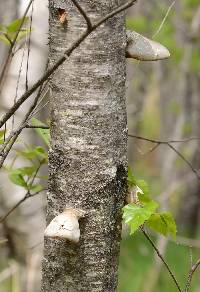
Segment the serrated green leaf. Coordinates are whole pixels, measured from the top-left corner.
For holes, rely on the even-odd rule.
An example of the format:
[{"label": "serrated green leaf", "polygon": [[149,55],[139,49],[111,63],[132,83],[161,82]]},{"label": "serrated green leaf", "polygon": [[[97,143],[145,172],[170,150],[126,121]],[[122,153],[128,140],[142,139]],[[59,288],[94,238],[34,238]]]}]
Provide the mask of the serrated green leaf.
[{"label": "serrated green leaf", "polygon": [[[49,129],[44,129],[39,128],[35,129],[37,133],[43,140],[47,145],[48,146],[50,146],[50,133]],[[35,118],[32,118],[31,121],[33,126],[38,126],[43,125],[41,126],[45,126],[47,125]]]},{"label": "serrated green leaf", "polygon": [[151,215],[151,216],[146,223],[148,227],[164,235],[165,236],[170,235],[174,237],[175,239],[176,235],[176,224],[174,219],[171,213],[166,212],[164,213],[156,213]]},{"label": "serrated green leaf", "polygon": [[129,225],[130,227],[130,234],[133,234],[139,227],[145,223],[155,211],[158,206],[156,202],[152,201],[142,206],[140,206],[136,204],[130,204],[126,205],[123,209],[123,217],[125,221],[125,223]]},{"label": "serrated green leaf", "polygon": [[142,190],[145,195],[149,195],[150,191],[149,186],[145,180],[137,180],[136,183],[137,186]]},{"label": "serrated green leaf", "polygon": [[[24,18],[17,19],[13,21],[8,25],[6,26],[8,34],[9,33],[14,33],[18,32],[20,27],[21,27],[21,23],[22,25],[22,26],[26,24],[27,24],[28,20],[29,22],[29,17],[25,17],[24,20],[22,19]],[[23,25],[22,22],[22,20],[23,21]]]},{"label": "serrated green leaf", "polygon": [[145,182],[147,181],[141,180],[137,180],[137,182],[136,182],[138,187],[142,190],[142,192],[138,192],[138,198],[140,202],[140,203],[144,204],[142,203],[147,203],[152,201],[149,195],[150,193],[149,187],[147,183]]}]

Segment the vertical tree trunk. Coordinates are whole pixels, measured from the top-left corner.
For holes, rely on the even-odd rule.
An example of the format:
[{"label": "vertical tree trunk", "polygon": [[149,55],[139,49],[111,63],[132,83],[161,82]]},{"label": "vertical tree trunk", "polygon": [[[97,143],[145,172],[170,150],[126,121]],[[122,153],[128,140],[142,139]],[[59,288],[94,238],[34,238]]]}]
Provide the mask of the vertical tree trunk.
[{"label": "vertical tree trunk", "polygon": [[[51,99],[51,148],[49,152],[49,188],[47,214],[47,224],[67,205],[85,210],[87,215],[80,222],[81,236],[80,241],[77,245],[64,241],[46,239],[43,264],[43,276],[42,291],[50,292],[75,291],[110,291],[116,291],[117,285],[118,256],[119,252],[121,227],[121,209],[123,205],[126,189],[127,151],[127,137],[125,99],[125,55],[124,51],[126,41],[124,23],[124,12],[104,24],[88,38],[84,42],[73,54],[67,62],[60,66],[51,81],[52,94]],[[78,36],[86,28],[83,19],[69,0],[64,4],[60,1],[50,0],[50,63],[53,63]],[[97,0],[93,1],[84,0],[79,2],[87,13],[91,16],[93,21],[112,10],[120,1]],[[63,26],[59,23],[58,8],[64,8],[68,14],[68,26]]]}]

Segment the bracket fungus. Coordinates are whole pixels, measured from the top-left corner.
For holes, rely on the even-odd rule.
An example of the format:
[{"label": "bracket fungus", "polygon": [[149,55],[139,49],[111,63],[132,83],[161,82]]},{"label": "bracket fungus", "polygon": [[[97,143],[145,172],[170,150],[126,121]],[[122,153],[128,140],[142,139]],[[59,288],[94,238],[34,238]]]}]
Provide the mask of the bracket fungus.
[{"label": "bracket fungus", "polygon": [[168,49],[161,44],[152,40],[149,39],[134,31],[131,31],[127,30],[126,33],[127,37],[126,56],[128,58],[132,58],[143,61],[153,61],[165,59],[170,57],[170,53],[169,53]]},{"label": "bracket fungus", "polygon": [[81,218],[85,216],[85,211],[78,209],[74,209],[70,207],[66,207],[64,211],[53,219],[47,227],[44,233],[45,236],[48,237],[55,239],[65,239],[75,243],[79,243],[80,233],[79,222],[77,221]]}]

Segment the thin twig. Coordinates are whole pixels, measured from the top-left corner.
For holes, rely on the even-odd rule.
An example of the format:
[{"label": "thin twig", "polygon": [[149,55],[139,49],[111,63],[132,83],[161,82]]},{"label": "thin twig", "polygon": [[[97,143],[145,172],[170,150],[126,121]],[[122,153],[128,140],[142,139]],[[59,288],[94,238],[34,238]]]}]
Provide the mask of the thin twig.
[{"label": "thin twig", "polygon": [[140,140],[144,140],[150,142],[160,144],[176,143],[182,143],[189,142],[193,140],[200,140],[200,137],[192,137],[184,139],[176,140],[162,140],[152,139],[137,135],[129,134],[127,135],[130,137],[135,138]]},{"label": "thin twig", "polygon": [[200,176],[199,171],[195,169],[191,163],[179,152],[176,148],[169,143],[166,144],[182,159],[191,169],[199,180],[200,180]]},{"label": "thin twig", "polygon": [[188,292],[191,286],[192,278],[194,273],[198,268],[200,265],[200,258],[195,262],[197,263],[193,264],[189,272],[186,284],[185,291],[186,292]]},{"label": "thin twig", "polygon": [[197,178],[199,181],[200,179],[200,174],[198,170],[194,168],[192,164],[172,145],[170,144],[175,143],[183,143],[188,142],[194,140],[200,140],[200,138],[198,137],[193,137],[181,140],[171,140],[165,141],[152,139],[136,135],[128,134],[128,136],[134,138],[157,144],[156,147],[153,148],[153,150],[162,144],[166,145],[170,148],[186,163],[190,168]]},{"label": "thin twig", "polygon": [[153,38],[155,38],[156,35],[159,34],[166,20],[166,19],[168,16],[170,12],[170,11],[174,5],[175,3],[175,1],[173,1],[169,7],[165,15],[165,16],[162,21],[159,27],[152,37]]},{"label": "thin twig", "polygon": [[[20,66],[17,78],[16,90],[15,90],[14,105],[16,102],[18,94],[19,84],[21,76],[22,69],[24,58],[26,46],[24,46],[24,47],[21,60]],[[12,122],[12,131],[14,127],[15,116],[13,113]]]},{"label": "thin twig", "polygon": [[30,1],[23,15],[22,20],[19,27],[17,31],[14,39],[11,43],[6,59],[0,76],[0,88],[1,90],[3,79],[4,81],[4,78],[8,65],[10,62],[13,56],[13,49],[15,45],[19,34],[23,25],[27,14],[31,5],[34,0],[30,0]]},{"label": "thin twig", "polygon": [[176,286],[179,291],[182,292],[182,290],[174,274],[170,268],[168,264],[159,251],[158,248],[157,248],[152,240],[146,232],[142,226],[140,229],[143,234],[149,242],[163,263],[168,271]]},{"label": "thin twig", "polygon": [[25,128],[29,121],[32,116],[32,114],[37,105],[39,99],[44,86],[42,84],[37,94],[33,103],[26,114],[22,122],[18,128],[18,129],[13,132],[11,132],[9,136],[6,140],[6,141],[2,146],[0,154],[1,157],[0,162],[0,168],[2,167],[4,162],[10,151],[17,139],[20,134],[24,128]]},{"label": "thin twig", "polygon": [[38,126],[30,125],[29,124],[27,125],[26,126],[25,128],[40,129],[49,129],[49,126],[39,125]]},{"label": "thin twig", "polygon": [[29,198],[33,197],[44,191],[46,191],[46,189],[43,189],[35,193],[31,194],[30,191],[27,191],[27,192],[24,197],[15,204],[0,220],[0,223],[2,223],[14,210],[26,200]]},{"label": "thin twig", "polygon": [[89,18],[84,10],[79,4],[76,0],[71,0],[75,6],[76,6],[80,13],[84,18],[87,24],[88,30],[91,30],[92,28],[92,24],[90,18]]},{"label": "thin twig", "polygon": [[28,47],[27,60],[26,69],[26,73],[25,88],[27,92],[29,86],[28,85],[28,79],[29,63],[30,52],[31,38],[32,27],[33,17],[33,11],[34,7],[33,4],[34,0],[33,0],[32,5],[30,20],[30,25],[29,29],[30,29],[28,40],[28,44],[27,49]]},{"label": "thin twig", "polygon": [[4,115],[0,121],[0,129],[5,123],[17,110],[32,94],[42,84],[56,71],[59,66],[65,62],[67,58],[71,55],[74,50],[79,47],[79,46],[88,36],[102,24],[107,20],[111,18],[117,14],[132,6],[136,0],[132,0],[130,1],[129,1],[125,4],[120,6],[114,10],[110,13],[103,17],[93,25],[90,31],[88,30],[83,33],[64,53],[64,54],[53,66],[49,68],[46,72],[34,85],[19,98],[15,105],[12,106],[8,112]]}]

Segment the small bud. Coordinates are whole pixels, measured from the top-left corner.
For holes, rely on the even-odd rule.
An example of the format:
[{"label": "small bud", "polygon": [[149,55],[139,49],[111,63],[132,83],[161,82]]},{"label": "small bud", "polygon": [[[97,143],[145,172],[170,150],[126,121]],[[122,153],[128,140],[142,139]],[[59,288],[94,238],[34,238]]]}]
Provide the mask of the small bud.
[{"label": "small bud", "polygon": [[68,16],[68,13],[64,10],[66,9],[60,8],[58,8],[58,14],[60,23],[63,25],[66,23],[67,23],[68,19],[67,20]]},{"label": "small bud", "polygon": [[85,211],[77,209],[69,208],[66,207],[64,211],[53,219],[47,227],[44,233],[45,236],[48,237],[56,239],[65,239],[75,243],[79,242],[80,234],[79,224],[78,220],[85,215]]},{"label": "small bud", "polygon": [[144,194],[144,193],[139,186],[135,185],[136,186],[130,187],[129,186],[128,191],[126,197],[126,203],[130,204],[134,203],[135,204],[139,204],[138,194]]},{"label": "small bud", "polygon": [[143,61],[154,61],[169,58],[170,56],[168,49],[159,43],[149,39],[133,31],[126,31],[127,37],[126,58],[132,58]]}]

